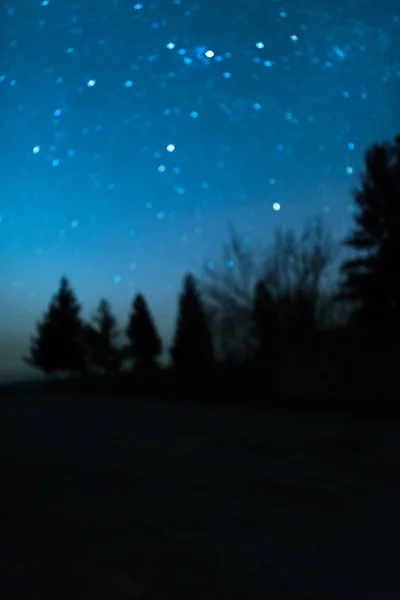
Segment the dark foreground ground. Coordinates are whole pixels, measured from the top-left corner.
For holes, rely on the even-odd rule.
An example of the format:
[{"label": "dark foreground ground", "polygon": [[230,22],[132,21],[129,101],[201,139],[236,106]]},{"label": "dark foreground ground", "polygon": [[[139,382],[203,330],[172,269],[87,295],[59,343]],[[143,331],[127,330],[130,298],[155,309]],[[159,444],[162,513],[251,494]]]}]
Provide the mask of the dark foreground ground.
[{"label": "dark foreground ground", "polygon": [[89,401],[65,395],[41,397],[32,393],[16,398],[2,398],[0,404],[0,599],[65,599],[75,598],[150,599],[320,599],[357,598],[386,600],[400,598],[400,518],[400,439],[398,426],[256,412],[246,413],[236,409],[217,410],[168,406],[150,402],[99,407],[94,398]]}]

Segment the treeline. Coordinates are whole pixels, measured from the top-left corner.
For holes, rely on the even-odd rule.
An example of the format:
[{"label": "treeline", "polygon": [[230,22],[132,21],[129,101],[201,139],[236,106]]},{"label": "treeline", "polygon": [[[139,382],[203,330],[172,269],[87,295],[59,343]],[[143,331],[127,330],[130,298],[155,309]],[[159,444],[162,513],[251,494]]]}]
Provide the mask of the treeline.
[{"label": "treeline", "polygon": [[[160,367],[159,360],[163,350],[163,343],[155,325],[151,312],[144,296],[138,293],[134,298],[125,328],[121,329],[109,303],[105,298],[101,300],[91,322],[86,322],[81,316],[82,308],[67,278],[63,277],[58,291],[52,299],[48,308],[41,321],[37,323],[37,334],[32,338],[29,356],[23,358],[25,362],[41,370],[48,375],[61,374],[76,374],[84,376],[91,373],[102,373],[114,375],[121,371],[125,363],[130,362],[135,373],[153,375]],[[203,304],[194,279],[191,275],[187,275],[179,302],[179,311],[174,340],[170,350],[173,367],[178,370],[208,369],[215,364],[212,335]],[[126,342],[121,344],[121,334],[124,334]]]},{"label": "treeline", "polygon": [[[223,248],[222,269],[209,264],[201,277],[186,276],[179,299],[177,322],[171,347],[167,349],[170,360],[168,367],[160,367],[163,345],[144,295],[136,295],[126,322],[121,329],[108,301],[103,298],[90,324],[81,318],[81,308],[68,280],[64,277],[43,318],[37,325],[37,332],[25,361],[51,375],[62,373],[78,375],[81,390],[90,375],[107,374],[111,392],[118,385],[133,385],[140,393],[212,403],[277,405],[289,407],[396,414],[397,370],[400,357],[400,135],[392,141],[376,144],[367,151],[360,185],[354,192],[354,228],[342,245],[348,250],[340,265],[338,278],[330,279],[339,257],[337,247],[321,222],[309,223],[298,236],[292,231],[277,231],[273,245],[266,254],[260,253],[234,230]],[[129,379],[123,375],[127,365],[133,374]]]}]

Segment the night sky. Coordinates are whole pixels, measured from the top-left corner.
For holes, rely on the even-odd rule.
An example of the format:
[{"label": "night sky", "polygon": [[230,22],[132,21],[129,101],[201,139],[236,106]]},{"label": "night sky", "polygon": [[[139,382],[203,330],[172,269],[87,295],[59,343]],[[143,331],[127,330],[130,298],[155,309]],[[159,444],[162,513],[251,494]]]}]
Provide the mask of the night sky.
[{"label": "night sky", "polygon": [[0,146],[1,168],[0,219],[0,377],[14,377],[29,372],[19,357],[26,352],[34,326],[56,291],[62,274],[67,274],[84,308],[83,316],[90,317],[101,296],[108,298],[124,323],[134,293],[144,291],[162,334],[168,339],[174,324],[177,295],[184,272],[199,272],[206,261],[219,261],[230,222],[251,242],[268,241],[277,226],[302,227],[306,219],[321,215],[336,238],[342,239],[351,224],[352,188],[358,185],[365,150],[374,142],[393,138],[400,128],[400,6],[397,0],[338,2],[331,0],[196,0],[65,0],[0,0]]}]

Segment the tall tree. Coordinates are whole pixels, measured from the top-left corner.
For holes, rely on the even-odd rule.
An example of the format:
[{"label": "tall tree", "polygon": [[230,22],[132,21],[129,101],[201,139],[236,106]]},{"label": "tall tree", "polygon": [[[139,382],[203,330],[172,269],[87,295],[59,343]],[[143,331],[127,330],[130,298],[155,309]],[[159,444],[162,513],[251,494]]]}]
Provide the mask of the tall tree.
[{"label": "tall tree", "polygon": [[400,134],[392,142],[373,145],[365,154],[365,171],[362,176],[361,186],[353,192],[356,208],[354,216],[355,226],[350,236],[345,240],[344,245],[353,250],[356,255],[343,262],[341,269],[340,299],[352,302],[354,306],[352,320],[354,324],[377,323],[389,322],[400,324],[400,147]]},{"label": "tall tree", "polygon": [[83,323],[80,317],[81,308],[67,278],[62,277],[58,293],[52,298],[49,307],[42,320],[37,323],[37,335],[32,338],[29,357],[24,357],[25,362],[44,371],[47,375],[55,372],[74,373],[86,373],[86,356],[83,329]]},{"label": "tall tree", "polygon": [[86,342],[91,366],[95,368],[110,374],[117,373],[120,369],[122,365],[122,352],[118,347],[116,342],[119,335],[117,320],[112,311],[110,303],[105,299],[101,299],[96,312],[92,319],[94,324],[85,324],[85,330]]},{"label": "tall tree", "polygon": [[134,360],[134,369],[140,371],[146,371],[157,366],[157,361],[162,351],[162,343],[146,301],[143,295],[139,294],[135,296],[133,303],[133,309],[129,317],[128,324],[126,332],[129,342],[127,349],[127,354]]},{"label": "tall tree", "polygon": [[193,369],[208,367],[212,366],[214,362],[214,353],[212,336],[204,307],[196,286],[194,278],[190,275],[187,275],[184,280],[183,292],[180,297],[179,302],[177,322],[174,340],[171,349],[171,355],[173,363],[176,368]]}]

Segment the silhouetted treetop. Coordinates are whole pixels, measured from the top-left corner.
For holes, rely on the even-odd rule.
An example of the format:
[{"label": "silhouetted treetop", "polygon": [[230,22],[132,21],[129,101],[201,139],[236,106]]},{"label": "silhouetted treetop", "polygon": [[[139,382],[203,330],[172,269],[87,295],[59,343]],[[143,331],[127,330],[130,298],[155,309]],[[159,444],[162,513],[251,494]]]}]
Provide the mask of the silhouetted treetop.
[{"label": "silhouetted treetop", "polygon": [[129,344],[127,348],[127,353],[134,361],[134,365],[135,369],[148,369],[156,366],[156,362],[162,351],[162,343],[146,301],[143,295],[139,294],[134,297],[133,309],[129,318],[126,330],[126,334],[129,340]]},{"label": "silhouetted treetop", "polygon": [[171,355],[174,366],[178,368],[199,368],[213,365],[214,359],[213,341],[205,309],[196,286],[195,279],[189,274],[184,278],[183,291],[179,298],[177,324],[173,344],[171,348]]},{"label": "silhouetted treetop", "polygon": [[63,277],[57,294],[53,296],[48,309],[43,318],[37,325],[37,335],[32,340],[29,356],[24,358],[25,362],[43,370],[48,374],[60,371],[69,372],[84,372],[86,368],[86,361],[83,328],[83,323],[80,317],[81,308],[67,278]]},{"label": "silhouetted treetop", "polygon": [[343,244],[355,251],[357,255],[346,260],[341,267],[341,299],[354,301],[354,309],[353,322],[373,322],[393,320],[400,322],[400,135],[392,142],[373,145],[366,153],[365,162],[365,172],[362,176],[361,186],[353,192],[356,208],[354,216],[355,228]]},{"label": "silhouetted treetop", "polygon": [[107,299],[102,298],[99,303],[97,311],[93,317],[93,321],[96,325],[101,335],[110,343],[114,341],[118,337],[119,333],[118,327],[117,320],[112,311],[111,305]]},{"label": "silhouetted treetop", "polygon": [[101,299],[96,312],[92,318],[93,324],[85,324],[85,338],[91,367],[110,373],[115,373],[119,371],[122,365],[122,351],[117,347],[116,343],[119,333],[117,320],[112,311],[110,303],[105,299]]},{"label": "silhouetted treetop", "polygon": [[359,189],[354,190],[353,195],[356,205],[356,211],[354,215],[355,227],[352,233],[345,242],[346,245],[355,248],[365,249],[378,248],[386,242],[391,243],[395,242],[391,234],[400,230],[400,135],[391,143],[377,144],[367,151],[365,159],[366,170],[362,177],[362,183]]}]

